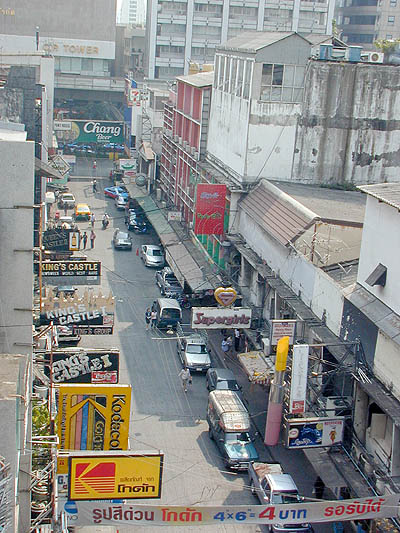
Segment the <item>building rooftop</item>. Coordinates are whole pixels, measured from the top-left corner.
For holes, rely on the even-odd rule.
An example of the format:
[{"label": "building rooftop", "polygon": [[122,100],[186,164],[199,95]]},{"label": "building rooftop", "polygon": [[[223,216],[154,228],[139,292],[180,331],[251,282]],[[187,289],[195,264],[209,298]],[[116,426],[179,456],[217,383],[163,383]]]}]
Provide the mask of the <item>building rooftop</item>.
[{"label": "building rooftop", "polygon": [[218,49],[233,50],[239,49],[245,51],[249,51],[254,52],[294,35],[296,35],[300,38],[307,40],[305,38],[293,31],[287,32],[262,32],[253,30],[241,33],[237,36],[230,39],[221,45],[217,47]]},{"label": "building rooftop", "polygon": [[363,192],[375,198],[381,202],[383,202],[397,209],[400,209],[400,183],[384,183],[380,184],[359,186],[358,189]]},{"label": "building rooftop", "polygon": [[214,76],[214,70],[209,72],[202,72],[190,75],[177,76],[176,80],[182,81],[190,85],[201,88],[202,87],[210,86],[213,84]]},{"label": "building rooftop", "polygon": [[365,205],[366,203],[364,195],[356,191],[346,191],[296,183],[283,182],[279,181],[272,181],[273,184],[282,191],[289,195],[318,216],[322,221],[329,222],[342,222],[362,224],[364,220]]},{"label": "building rooftop", "polygon": [[323,267],[322,270],[328,274],[337,284],[343,288],[348,287],[356,283],[358,270],[359,260],[357,259],[350,261],[346,261]]}]

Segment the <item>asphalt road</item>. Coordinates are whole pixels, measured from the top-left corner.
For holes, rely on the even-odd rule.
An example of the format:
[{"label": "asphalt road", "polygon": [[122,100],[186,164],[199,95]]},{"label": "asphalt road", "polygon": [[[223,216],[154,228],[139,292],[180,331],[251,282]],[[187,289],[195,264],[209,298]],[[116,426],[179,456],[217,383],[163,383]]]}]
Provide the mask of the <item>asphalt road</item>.
[{"label": "asphalt road", "polygon": [[[192,385],[187,394],[183,392],[178,374],[181,366],[176,350],[176,341],[166,334],[145,330],[144,315],[146,309],[160,294],[155,281],[155,271],[145,267],[136,252],[140,245],[146,243],[157,243],[157,235],[133,235],[133,251],[115,251],[110,244],[115,227],[124,228],[124,212],[116,210],[113,200],[103,197],[103,187],[109,185],[108,174],[111,164],[101,161],[97,169],[98,193],[93,195],[90,179],[92,172],[89,163],[82,162],[69,185],[78,202],[87,202],[96,215],[95,234],[95,248],[83,251],[89,258],[102,261],[102,279],[101,288],[93,288],[107,294],[110,289],[116,300],[116,317],[113,336],[100,337],[84,336],[79,346],[94,348],[116,347],[120,349],[120,382],[132,384],[133,394],[130,425],[130,449],[145,451],[163,450],[165,458],[161,500],[156,503],[182,505],[253,504],[258,503],[248,489],[246,475],[226,471],[215,445],[208,437],[208,426],[205,419],[207,402],[207,394],[204,375],[194,375]],[[260,527],[221,524],[218,531],[261,531]],[[101,229],[101,218],[105,210],[112,217],[108,230]],[[79,222],[80,230],[90,232],[90,223]],[[256,443],[261,457],[265,454],[259,438]],[[135,527],[135,531],[150,531],[154,528],[147,527]],[[201,527],[202,531],[216,531],[216,527]],[[81,528],[86,531],[104,531],[97,528]],[[85,171],[88,175],[86,179],[78,176]],[[187,527],[185,531],[197,530],[197,527]],[[119,532],[129,531],[120,526]]]}]

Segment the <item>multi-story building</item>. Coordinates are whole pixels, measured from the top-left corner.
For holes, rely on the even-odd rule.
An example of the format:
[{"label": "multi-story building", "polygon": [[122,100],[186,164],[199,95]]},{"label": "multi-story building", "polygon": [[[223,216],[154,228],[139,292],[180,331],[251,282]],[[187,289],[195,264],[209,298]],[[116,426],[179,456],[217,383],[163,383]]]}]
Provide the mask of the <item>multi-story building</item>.
[{"label": "multi-story building", "polygon": [[122,2],[117,17],[117,21],[122,24],[126,24],[135,25],[138,21],[137,17],[138,15],[138,0],[122,0]]},{"label": "multi-story building", "polygon": [[336,18],[338,27],[341,32],[341,37],[347,44],[359,45],[371,50],[375,49],[373,42],[378,39],[398,39],[400,36],[400,3],[396,0],[339,0],[336,11]]},{"label": "multi-story building", "polygon": [[149,78],[172,79],[179,75],[188,73],[189,62],[208,63],[213,61],[216,46],[246,30],[269,31],[292,31],[303,33],[331,34],[334,9],[334,0],[328,0],[304,2],[297,0],[282,2],[275,0],[246,1],[239,6],[232,2],[217,0],[213,3],[195,2],[176,2],[156,0],[148,0],[146,29],[147,49],[146,67]]},{"label": "multi-story building", "polygon": [[113,75],[117,77],[131,77],[137,81],[143,80],[144,71],[143,64],[145,41],[145,31],[143,28],[122,24],[118,24],[116,28],[116,49],[114,69]]}]

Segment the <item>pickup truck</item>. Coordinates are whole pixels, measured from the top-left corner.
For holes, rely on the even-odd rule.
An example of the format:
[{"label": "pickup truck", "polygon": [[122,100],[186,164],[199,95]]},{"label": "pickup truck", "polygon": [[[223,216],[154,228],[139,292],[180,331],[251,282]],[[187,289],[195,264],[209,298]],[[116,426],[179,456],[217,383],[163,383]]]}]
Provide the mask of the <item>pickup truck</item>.
[{"label": "pickup truck", "polygon": [[169,297],[175,297],[179,295],[183,294],[183,290],[177,279],[174,274],[170,267],[165,267],[161,270],[156,272],[156,282],[160,289],[161,295]]},{"label": "pickup truck", "polygon": [[178,322],[177,329],[177,352],[183,365],[190,369],[191,371],[202,372],[206,372],[211,366],[211,361],[209,351],[207,345],[207,335],[198,333],[191,331],[186,333]]},{"label": "pickup truck", "polygon": [[[288,504],[299,503],[303,500],[298,493],[298,489],[291,475],[284,473],[280,464],[274,464],[256,462],[248,464],[248,471],[250,488],[253,494],[256,495],[262,505],[275,504]],[[310,533],[314,530],[308,522],[303,524],[273,524],[269,529],[274,533]]]}]

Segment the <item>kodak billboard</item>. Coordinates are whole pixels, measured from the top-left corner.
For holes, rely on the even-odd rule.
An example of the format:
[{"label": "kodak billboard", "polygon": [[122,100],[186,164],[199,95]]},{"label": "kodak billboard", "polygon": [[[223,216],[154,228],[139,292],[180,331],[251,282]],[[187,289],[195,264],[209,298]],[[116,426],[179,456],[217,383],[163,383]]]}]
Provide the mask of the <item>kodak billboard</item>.
[{"label": "kodak billboard", "polygon": [[128,446],[131,394],[131,385],[89,385],[59,385],[58,420],[58,429],[59,443],[58,448],[62,450],[126,450]]},{"label": "kodak billboard", "polygon": [[156,499],[161,497],[161,487],[163,463],[163,453],[152,454],[124,452],[117,454],[110,452],[99,455],[91,455],[71,454],[69,458],[69,500],[138,499]]}]

